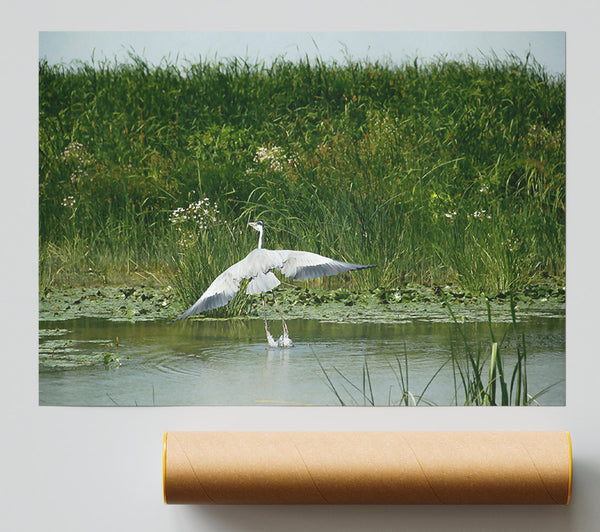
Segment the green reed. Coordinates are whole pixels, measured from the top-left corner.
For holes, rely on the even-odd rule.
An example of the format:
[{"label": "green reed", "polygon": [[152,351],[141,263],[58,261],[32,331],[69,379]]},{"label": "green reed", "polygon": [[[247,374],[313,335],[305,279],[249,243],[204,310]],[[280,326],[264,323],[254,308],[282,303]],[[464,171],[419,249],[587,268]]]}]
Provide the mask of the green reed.
[{"label": "green reed", "polygon": [[[563,279],[565,263],[565,79],[548,75],[534,60],[440,61],[428,64],[349,61],[342,63],[275,60],[271,65],[240,60],[152,66],[133,55],[129,64],[105,63],[54,67],[40,62],[40,285],[84,282],[85,272],[101,271],[96,282],[113,282],[132,273],[176,284],[185,303],[192,303],[214,275],[255,247],[255,235],[246,226],[248,219],[262,218],[268,229],[265,246],[306,249],[349,261],[379,265],[359,275],[314,282],[363,288],[396,287],[408,282],[433,285],[457,282],[470,289],[489,292],[513,289],[543,276]],[[190,225],[194,244],[184,247],[170,220],[173,212],[205,197],[219,205],[219,222],[211,229]]]},{"label": "green reed", "polygon": [[[501,339],[497,339],[494,333],[490,305],[487,301],[488,323],[490,337],[489,346],[489,357],[480,343],[475,349],[469,342],[462,324],[458,322],[450,306],[448,308],[456,330],[464,347],[460,351],[451,343],[451,358],[455,379],[455,404],[458,404],[459,397],[463,398],[465,405],[492,406],[525,406],[536,403],[537,398],[551,388],[553,384],[533,396],[528,393],[527,380],[527,354],[524,334],[518,331],[514,298],[511,293],[510,300],[511,323],[506,329]],[[511,337],[515,346],[510,358],[513,364],[512,372],[504,368],[508,356],[500,354]],[[489,363],[486,376],[486,367]]]},{"label": "green reed", "polygon": [[[335,367],[326,368],[313,350],[313,352],[327,385],[332,391],[340,405],[373,406],[414,406],[435,404],[427,398],[427,390],[434,384],[437,377],[447,366],[451,366],[454,383],[454,396],[449,404],[467,406],[526,406],[538,404],[537,399],[557,384],[553,382],[532,396],[529,392],[527,382],[527,354],[524,334],[519,332],[514,300],[511,295],[510,302],[511,322],[507,327],[501,339],[497,339],[494,333],[490,307],[488,302],[488,313],[489,341],[475,345],[469,339],[463,324],[458,321],[451,307],[446,302],[460,346],[457,346],[454,337],[450,343],[450,356],[431,376],[419,394],[411,391],[409,355],[406,348],[403,356],[397,355],[393,361],[387,361],[398,387],[399,396],[390,388],[387,403],[377,403],[373,389],[374,385],[369,368],[368,359],[365,357],[358,383]],[[515,346],[511,349],[508,348],[509,341]],[[513,367],[504,367],[511,363]]]}]

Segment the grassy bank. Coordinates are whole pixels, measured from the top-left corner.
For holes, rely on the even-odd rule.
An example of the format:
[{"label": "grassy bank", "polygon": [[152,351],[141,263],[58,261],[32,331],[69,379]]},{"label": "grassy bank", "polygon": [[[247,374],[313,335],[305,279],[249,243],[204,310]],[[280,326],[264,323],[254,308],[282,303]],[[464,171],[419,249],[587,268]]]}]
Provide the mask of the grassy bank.
[{"label": "grassy bank", "polygon": [[137,279],[172,284],[184,304],[194,301],[216,274],[256,246],[256,233],[246,227],[248,219],[262,219],[267,227],[266,247],[303,249],[354,262],[378,264],[379,268],[312,284],[313,288],[342,287],[353,290],[402,287],[409,283],[434,286],[456,283],[471,291],[498,293],[550,279],[560,285],[565,278],[565,78],[552,78],[534,60],[518,61],[409,63],[402,65],[349,61],[345,64],[278,60],[271,64],[250,64],[242,60],[152,67],[135,57],[133,64],[84,64],[68,67],[40,64],[40,287],[113,283]]}]

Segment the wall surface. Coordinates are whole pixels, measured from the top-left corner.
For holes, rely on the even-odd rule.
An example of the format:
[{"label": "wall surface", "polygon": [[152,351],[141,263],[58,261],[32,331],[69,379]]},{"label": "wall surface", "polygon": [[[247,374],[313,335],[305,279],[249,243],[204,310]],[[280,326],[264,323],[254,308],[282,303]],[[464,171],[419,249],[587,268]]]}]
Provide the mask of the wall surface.
[{"label": "wall surface", "polygon": [[[162,531],[268,531],[343,530],[496,531],[593,531],[600,522],[600,426],[596,403],[600,353],[597,340],[599,290],[597,280],[599,252],[597,206],[600,189],[598,177],[599,122],[597,53],[600,47],[597,30],[598,10],[585,0],[561,1],[449,2],[370,2],[342,1],[334,2],[300,1],[294,6],[278,2],[193,3],[174,1],[170,3],[111,1],[90,5],[63,0],[44,4],[26,0],[5,9],[0,33],[3,73],[1,88],[0,203],[2,254],[2,329],[0,405],[2,425],[0,491],[0,528],[4,530],[89,531],[119,530]],[[37,31],[52,29],[166,29],[405,29],[550,30],[567,31],[568,143],[567,407],[523,408],[426,408],[410,409],[242,407],[238,408],[80,408],[39,407],[37,391],[37,200],[36,119]],[[289,507],[192,507],[163,505],[161,458],[163,430],[570,430],[574,454],[574,484],[570,507],[419,507],[415,506]]]}]

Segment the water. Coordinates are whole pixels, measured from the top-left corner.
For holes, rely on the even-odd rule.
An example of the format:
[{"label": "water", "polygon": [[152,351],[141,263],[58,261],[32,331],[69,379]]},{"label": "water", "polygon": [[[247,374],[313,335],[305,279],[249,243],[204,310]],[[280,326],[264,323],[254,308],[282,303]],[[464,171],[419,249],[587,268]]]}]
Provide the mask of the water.
[{"label": "water", "polygon": [[[168,323],[164,321],[115,322],[97,318],[80,318],[74,320],[40,321],[39,401],[41,405],[335,405],[360,405],[373,403],[384,406],[399,403],[408,374],[408,389],[420,404],[450,405],[455,403],[455,390],[461,388],[460,377],[456,378],[449,360],[452,342],[457,353],[463,356],[466,348],[453,323],[414,319],[403,323],[337,323],[303,319],[289,320],[288,327],[297,347],[286,349],[267,348],[263,320],[209,320]],[[532,395],[553,384],[552,388],[536,400],[543,405],[565,405],[565,316],[542,317],[523,317],[517,326],[526,339],[528,391]],[[481,345],[482,355],[489,356],[490,336],[487,322],[464,324],[462,328],[473,351]],[[505,370],[512,372],[516,353],[513,338],[501,348]],[[501,337],[511,324],[495,325],[495,334]],[[281,332],[279,323],[271,322],[274,336]]]}]

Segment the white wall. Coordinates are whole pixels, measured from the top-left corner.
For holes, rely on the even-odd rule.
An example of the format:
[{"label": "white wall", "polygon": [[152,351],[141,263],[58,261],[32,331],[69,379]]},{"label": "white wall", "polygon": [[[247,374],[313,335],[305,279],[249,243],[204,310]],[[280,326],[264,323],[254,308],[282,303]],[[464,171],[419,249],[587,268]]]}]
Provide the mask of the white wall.
[{"label": "white wall", "polygon": [[[600,522],[600,431],[597,401],[600,352],[598,339],[598,218],[596,214],[599,195],[598,163],[600,111],[598,101],[598,10],[585,0],[562,1],[442,2],[342,1],[269,2],[202,3],[110,0],[92,4],[63,0],[45,3],[25,0],[3,6],[0,49],[2,55],[0,173],[2,186],[0,197],[2,261],[1,349],[0,528],[4,530],[87,531],[123,530],[150,531],[226,531],[387,530],[584,531],[597,530]],[[281,29],[515,29],[567,31],[568,147],[567,407],[486,409],[474,408],[365,409],[347,408],[63,408],[37,407],[37,199],[36,122],[37,31],[47,29],[245,29],[274,27]],[[163,506],[161,480],[162,434],[164,430],[571,430],[574,450],[574,483],[572,504],[568,507],[190,507]]]}]

